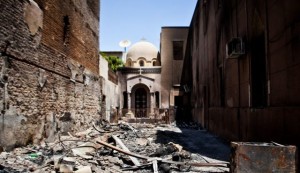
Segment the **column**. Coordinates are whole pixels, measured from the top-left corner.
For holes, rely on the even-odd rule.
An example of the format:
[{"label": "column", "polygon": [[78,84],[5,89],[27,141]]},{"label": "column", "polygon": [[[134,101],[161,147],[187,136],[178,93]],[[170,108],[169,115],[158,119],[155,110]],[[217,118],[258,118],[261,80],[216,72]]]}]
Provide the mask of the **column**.
[{"label": "column", "polygon": [[128,100],[127,98],[128,104],[127,103],[128,106],[128,111],[131,111],[131,93],[128,92],[128,98],[127,96]]},{"label": "column", "polygon": [[155,103],[155,94],[154,93],[150,93],[150,113],[153,114],[154,113]]},{"label": "column", "polygon": [[134,116],[131,110],[131,93],[128,92],[128,110],[126,114],[127,117],[130,118],[134,118]]}]

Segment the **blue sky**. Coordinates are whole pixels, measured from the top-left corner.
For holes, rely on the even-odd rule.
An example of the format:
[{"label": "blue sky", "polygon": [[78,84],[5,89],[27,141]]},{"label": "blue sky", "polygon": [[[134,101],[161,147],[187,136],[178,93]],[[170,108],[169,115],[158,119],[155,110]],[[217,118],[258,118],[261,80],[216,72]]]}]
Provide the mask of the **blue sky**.
[{"label": "blue sky", "polygon": [[100,21],[100,51],[121,51],[124,49],[119,46],[119,42],[126,39],[134,43],[141,40],[143,38],[152,43],[158,48],[159,48],[161,26],[189,26],[197,1],[198,0],[101,0]]}]

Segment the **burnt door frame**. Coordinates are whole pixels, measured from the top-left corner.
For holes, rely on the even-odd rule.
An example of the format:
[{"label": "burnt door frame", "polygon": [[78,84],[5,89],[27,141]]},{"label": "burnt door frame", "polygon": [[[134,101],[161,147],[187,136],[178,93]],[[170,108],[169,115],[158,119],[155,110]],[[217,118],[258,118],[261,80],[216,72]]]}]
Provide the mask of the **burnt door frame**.
[{"label": "burnt door frame", "polygon": [[139,88],[137,88],[134,94],[135,98],[135,116],[138,117],[146,117],[147,115],[147,93],[146,89],[145,89],[141,87]]}]

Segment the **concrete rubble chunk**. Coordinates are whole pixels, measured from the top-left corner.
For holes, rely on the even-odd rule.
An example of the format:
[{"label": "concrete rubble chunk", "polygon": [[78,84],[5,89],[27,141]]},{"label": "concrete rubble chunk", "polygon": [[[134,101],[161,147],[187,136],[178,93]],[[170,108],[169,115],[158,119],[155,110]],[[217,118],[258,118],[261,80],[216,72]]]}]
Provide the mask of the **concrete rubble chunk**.
[{"label": "concrete rubble chunk", "polygon": [[174,142],[169,142],[168,144],[173,146],[178,150],[176,151],[181,152],[183,148],[181,145],[173,143]]},{"label": "concrete rubble chunk", "polygon": [[77,160],[73,157],[63,157],[63,160],[69,162],[75,163],[76,161]]},{"label": "concrete rubble chunk", "polygon": [[60,167],[60,162],[59,164],[61,157],[62,159],[62,155],[56,155],[52,156],[53,163],[54,165],[54,169],[59,169]]},{"label": "concrete rubble chunk", "polygon": [[137,144],[142,146],[146,146],[149,142],[147,139],[141,138],[137,138],[136,141]]},{"label": "concrete rubble chunk", "polygon": [[87,135],[92,132],[92,129],[90,128],[88,129],[87,130],[75,133],[75,136],[78,137],[83,137]]},{"label": "concrete rubble chunk", "polygon": [[80,168],[76,171],[73,172],[75,173],[92,173],[92,170],[90,166],[85,166]]},{"label": "concrete rubble chunk", "polygon": [[70,165],[61,164],[59,168],[60,173],[73,173],[73,167]]},{"label": "concrete rubble chunk", "polygon": [[87,154],[92,153],[96,152],[95,151],[95,147],[96,148],[94,143],[90,142],[88,142],[83,144],[79,146],[77,147],[79,148],[76,148],[72,149],[72,151],[75,156],[79,156],[85,159],[91,159],[94,157],[90,155]]}]

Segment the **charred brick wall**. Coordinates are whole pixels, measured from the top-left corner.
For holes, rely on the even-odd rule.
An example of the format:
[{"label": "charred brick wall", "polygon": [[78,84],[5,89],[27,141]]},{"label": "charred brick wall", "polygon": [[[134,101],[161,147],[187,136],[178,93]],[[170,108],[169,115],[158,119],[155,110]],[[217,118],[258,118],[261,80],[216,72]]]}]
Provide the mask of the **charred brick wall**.
[{"label": "charred brick wall", "polygon": [[[300,46],[299,31],[300,27],[299,18],[300,3],[296,0],[280,1],[266,0],[262,1],[238,0],[222,1],[198,1],[190,27],[185,59],[181,83],[188,86],[191,90],[185,94],[185,103],[187,107],[191,105],[190,109],[194,120],[200,122],[208,129],[230,140],[259,141],[276,141],[286,144],[299,144],[298,135],[300,131],[299,125],[300,119],[300,72],[299,54]],[[245,53],[237,58],[229,59],[226,53],[226,46],[232,38],[241,38],[245,44]]]},{"label": "charred brick wall", "polygon": [[29,142],[38,142],[44,138],[48,140],[53,140],[57,133],[63,133],[76,131],[84,127],[89,126],[91,122],[99,118],[101,94],[101,85],[98,75],[98,63],[99,1],[77,1],[73,0],[61,1],[56,0],[52,1],[29,0],[29,1],[5,0],[0,2],[0,39],[0,67],[1,71],[0,76],[0,101],[1,115],[0,122],[1,126],[0,135],[0,145],[10,148],[19,145],[23,145]]}]

